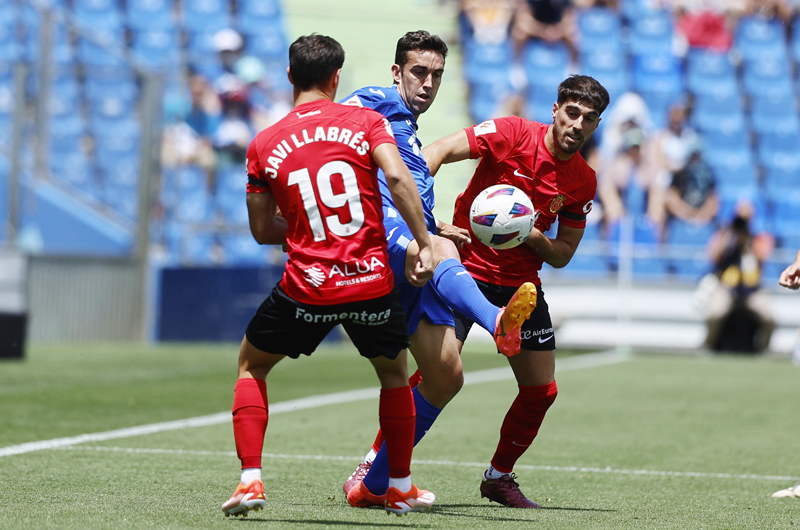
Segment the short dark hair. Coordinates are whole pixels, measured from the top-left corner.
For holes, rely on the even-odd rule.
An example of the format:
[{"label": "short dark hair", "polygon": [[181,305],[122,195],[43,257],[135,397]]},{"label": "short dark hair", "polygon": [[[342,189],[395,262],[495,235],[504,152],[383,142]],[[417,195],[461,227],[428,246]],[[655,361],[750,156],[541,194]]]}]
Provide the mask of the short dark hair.
[{"label": "short dark hair", "polygon": [[418,30],[407,33],[398,40],[396,48],[395,59],[395,63],[401,67],[405,65],[408,59],[408,51],[425,51],[429,50],[441,54],[443,59],[446,59],[448,48],[445,42],[437,35],[433,35],[424,30]]},{"label": "short dark hair", "polygon": [[342,68],[345,57],[345,53],[341,45],[333,38],[317,34],[312,34],[307,36],[302,36],[292,43],[289,49],[289,65],[293,83],[299,90],[307,90],[327,84],[331,77],[337,70]]},{"label": "short dark hair", "polygon": [[610,101],[610,97],[607,91],[600,83],[590,76],[582,75],[572,75],[562,82],[558,88],[558,97],[557,101],[559,106],[569,101],[573,101],[581,103],[590,107],[600,114],[606,109]]}]

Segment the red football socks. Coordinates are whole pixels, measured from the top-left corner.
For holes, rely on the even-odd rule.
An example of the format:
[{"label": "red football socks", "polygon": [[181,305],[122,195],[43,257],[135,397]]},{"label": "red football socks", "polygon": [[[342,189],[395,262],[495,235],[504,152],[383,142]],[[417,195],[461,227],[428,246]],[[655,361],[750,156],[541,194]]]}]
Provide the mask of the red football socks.
[{"label": "red football socks", "polygon": [[380,397],[379,412],[381,430],[385,433],[385,441],[389,465],[389,478],[403,478],[410,475],[410,463],[414,442],[415,420],[415,409],[410,386],[388,389],[381,389]]},{"label": "red football socks", "polygon": [[242,464],[242,468],[260,468],[264,441],[268,420],[268,402],[266,388],[266,382],[262,380],[245,378],[236,380],[232,410],[234,437],[238,456]]},{"label": "red football socks", "polygon": [[554,381],[546,385],[536,386],[527,386],[519,385],[519,393],[506,415],[501,428],[501,436],[491,464],[496,470],[505,473],[510,473],[517,461],[532,443],[537,434],[546,413],[557,397],[557,389],[556,382]]},{"label": "red football socks", "polygon": [[[375,453],[378,453],[384,441],[383,432],[379,428],[376,438],[372,444],[372,448]],[[417,369],[409,378],[409,382],[410,388],[414,388],[422,381],[422,377]]]}]

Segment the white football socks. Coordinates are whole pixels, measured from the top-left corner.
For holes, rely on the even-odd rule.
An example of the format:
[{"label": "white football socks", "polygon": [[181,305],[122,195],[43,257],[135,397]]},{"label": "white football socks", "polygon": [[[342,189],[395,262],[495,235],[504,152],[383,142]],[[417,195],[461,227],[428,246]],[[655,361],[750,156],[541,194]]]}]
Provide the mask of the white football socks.
[{"label": "white football socks", "polygon": [[262,480],[262,472],[261,468],[246,468],[242,470],[241,475],[240,482],[245,485],[246,485],[254,480]]},{"label": "white football socks", "polygon": [[372,463],[377,455],[377,453],[371,448],[364,458],[364,462],[368,462]]},{"label": "white football socks", "polygon": [[489,479],[499,479],[509,474],[508,473],[504,473],[497,470],[490,464],[489,468],[488,468],[484,474],[484,478]]},{"label": "white football socks", "polygon": [[411,490],[412,484],[411,477],[409,474],[407,477],[401,478],[389,478],[389,488],[393,487],[397,489],[402,493],[405,493]]}]

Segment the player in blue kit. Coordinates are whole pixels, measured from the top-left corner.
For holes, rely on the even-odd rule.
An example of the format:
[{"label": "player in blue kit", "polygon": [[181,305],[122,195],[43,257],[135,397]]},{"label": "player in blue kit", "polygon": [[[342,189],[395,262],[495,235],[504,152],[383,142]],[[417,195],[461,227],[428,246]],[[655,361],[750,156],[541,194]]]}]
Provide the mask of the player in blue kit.
[{"label": "player in blue kit", "polygon": [[[463,383],[462,366],[455,335],[453,309],[465,314],[493,334],[499,351],[507,356],[518,353],[520,345],[519,329],[536,306],[536,290],[534,284],[522,284],[505,309],[495,306],[487,300],[460,261],[457,245],[469,242],[468,231],[437,220],[433,215],[434,201],[433,178],[421,153],[421,143],[416,135],[418,117],[431,107],[443,77],[447,46],[440,37],[421,30],[408,33],[398,40],[392,72],[394,84],[389,87],[367,87],[356,91],[340,102],[346,105],[369,107],[383,114],[389,121],[402,158],[415,178],[422,201],[432,245],[439,260],[432,280],[422,288],[413,287],[404,277],[405,263],[416,258],[418,247],[408,226],[396,210],[382,173],[378,175],[383,202],[384,221],[389,247],[390,264],[407,318],[411,347],[418,369],[411,379],[416,410],[415,444],[424,436],[443,408],[459,391]],[[388,463],[380,432],[373,447],[343,487],[350,505],[361,507],[381,505],[388,485]]]}]

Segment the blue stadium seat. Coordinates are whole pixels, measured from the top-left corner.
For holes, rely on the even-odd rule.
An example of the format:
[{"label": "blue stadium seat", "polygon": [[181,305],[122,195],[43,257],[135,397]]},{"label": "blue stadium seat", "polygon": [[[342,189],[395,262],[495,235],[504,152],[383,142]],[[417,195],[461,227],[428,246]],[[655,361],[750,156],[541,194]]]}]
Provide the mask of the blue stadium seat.
[{"label": "blue stadium seat", "polygon": [[261,32],[257,32],[247,36],[244,46],[246,53],[253,55],[263,60],[276,59],[284,59],[288,57],[288,50],[289,44],[283,26],[282,21],[279,20],[272,26],[263,27]]},{"label": "blue stadium seat", "polygon": [[15,5],[8,3],[4,6],[0,6],[0,62],[12,63],[21,59],[23,52],[16,36],[16,22],[18,18],[18,11]]},{"label": "blue stadium seat", "polygon": [[178,32],[170,28],[156,29],[136,30],[132,32],[132,48],[135,54],[148,66],[156,68],[174,69],[179,68],[182,62],[180,41]]},{"label": "blue stadium seat", "polygon": [[669,12],[662,10],[651,10],[643,13],[631,21],[630,28],[630,51],[637,56],[646,55],[655,55],[660,56],[672,54],[674,31],[673,18]]},{"label": "blue stadium seat", "polygon": [[[52,25],[51,41],[52,45],[51,50],[50,60],[55,63],[61,65],[69,65],[74,64],[76,54],[71,42],[68,29],[66,25],[61,23],[57,23]],[[24,44],[25,52],[25,59],[30,62],[35,62],[39,61],[41,53],[41,30],[39,26],[30,26],[26,27]]]},{"label": "blue stadium seat", "polygon": [[772,208],[772,226],[775,236],[783,239],[790,238],[797,238],[800,233],[800,206],[800,190],[796,189],[789,193],[771,198]]},{"label": "blue stadium seat", "polygon": [[63,156],[81,151],[83,147],[83,142],[85,134],[85,122],[83,118],[79,113],[51,117],[49,122],[50,142],[51,158],[59,159]]},{"label": "blue stadium seat", "polygon": [[511,42],[507,41],[499,44],[482,44],[469,39],[464,45],[463,51],[464,55],[464,77],[468,83],[475,83],[484,82],[488,79],[510,83],[509,75],[512,63],[512,51]]},{"label": "blue stadium seat", "polygon": [[96,185],[95,176],[90,163],[86,155],[80,151],[71,152],[60,154],[56,157],[52,157],[50,161],[51,169],[52,173],[77,188],[94,195],[99,195]]},{"label": "blue stadium seat", "polygon": [[636,92],[676,96],[682,94],[684,87],[681,63],[679,59],[669,54],[637,55],[633,57],[632,68],[632,87]]},{"label": "blue stadium seat", "polygon": [[138,216],[138,195],[137,190],[106,184],[104,191],[103,201],[117,213],[122,215],[130,220],[135,220]]},{"label": "blue stadium seat", "polygon": [[181,222],[202,223],[211,221],[213,217],[213,213],[210,197],[204,188],[198,188],[182,193],[180,200],[175,209],[175,218]]},{"label": "blue stadium seat", "polygon": [[711,266],[704,252],[700,252],[695,255],[690,257],[677,257],[669,259],[670,267],[679,281],[688,282],[695,284],[706,274],[711,271]]},{"label": "blue stadium seat", "polygon": [[86,96],[89,101],[110,98],[118,98],[128,101],[133,101],[138,95],[138,87],[135,80],[132,76],[130,71],[126,69],[106,68],[93,68],[86,71],[86,78],[85,82]]},{"label": "blue stadium seat", "polygon": [[226,234],[220,235],[219,239],[225,256],[225,261],[227,265],[264,265],[266,262],[266,251],[264,246],[259,245],[249,233],[244,234]]},{"label": "blue stadium seat", "polygon": [[736,191],[744,188],[753,189],[757,189],[758,185],[758,173],[753,158],[752,153],[749,149],[736,154],[732,153],[725,159],[715,160],[713,164],[709,160],[709,164],[713,169],[717,184],[717,188],[720,193],[724,193],[728,190]]},{"label": "blue stadium seat", "polygon": [[545,124],[553,123],[552,111],[553,105],[557,100],[557,86],[547,88],[543,87],[529,89],[526,95],[525,108],[525,118]]},{"label": "blue stadium seat", "polygon": [[757,143],[757,151],[760,162],[766,167],[780,168],[788,166],[793,167],[798,164],[798,158],[800,158],[800,134],[796,133],[782,134],[768,133],[764,133],[758,136]]},{"label": "blue stadium seat", "polygon": [[707,130],[702,133],[703,149],[703,154],[704,158],[709,164],[714,165],[724,164],[724,161],[732,157],[736,157],[738,153],[751,152],[752,148],[748,134],[745,134],[744,130],[731,133],[722,131]]},{"label": "blue stadium seat", "polygon": [[620,15],[615,10],[604,7],[594,7],[580,10],[577,15],[577,22],[579,34],[578,47],[582,53],[590,52],[600,49],[607,50],[612,53],[619,54],[623,53],[623,45],[620,33],[621,27]]},{"label": "blue stadium seat", "polygon": [[666,242],[671,245],[688,246],[686,245],[701,246],[705,246],[708,242],[715,230],[712,223],[697,224],[681,220],[682,219],[674,218],[669,221],[666,231]]},{"label": "blue stadium seat", "polygon": [[[124,58],[116,53],[113,48],[99,44],[93,40],[85,38],[78,38],[77,57],[79,62],[88,67],[122,67],[126,64]],[[121,35],[116,35],[112,36],[118,43],[122,42]]]},{"label": "blue stadium seat", "polygon": [[161,30],[173,30],[176,25],[174,9],[175,2],[171,0],[125,0],[128,25],[130,29],[139,31],[144,30],[152,31]]},{"label": "blue stadium seat", "polygon": [[767,197],[756,188],[745,189],[726,191],[719,194],[720,206],[717,217],[720,223],[724,225],[729,222],[735,217],[737,204],[741,201],[745,201],[753,204],[753,216],[750,227],[752,231],[758,232],[769,228],[769,206]]},{"label": "blue stadium seat", "polygon": [[213,234],[205,233],[190,233],[182,237],[180,256],[181,262],[189,265],[202,266],[210,266],[215,264],[214,249],[217,240]]},{"label": "blue stadium seat", "polygon": [[185,28],[188,32],[214,32],[231,26],[230,5],[229,0],[185,0],[182,2],[183,14],[183,21]]},{"label": "blue stadium seat", "polygon": [[551,44],[538,40],[529,40],[523,46],[521,53],[521,63],[530,87],[554,91],[567,75],[567,69],[569,65],[569,51],[565,44],[560,42]]},{"label": "blue stadium seat", "polygon": [[508,84],[502,80],[495,82],[488,80],[487,82],[473,83],[470,87],[468,106],[470,116],[475,123],[480,123],[489,119],[500,117],[502,111],[501,107],[509,93]]},{"label": "blue stadium seat", "polygon": [[759,59],[745,61],[742,66],[742,82],[745,93],[751,96],[767,97],[788,97],[794,94],[792,79],[787,60],[773,57],[766,57]]},{"label": "blue stadium seat", "polygon": [[112,33],[119,33],[123,28],[123,12],[117,2],[117,0],[72,0],[73,12],[77,19],[87,27],[97,31]]},{"label": "blue stadium seat", "polygon": [[779,134],[795,134],[800,133],[800,117],[798,117],[798,106],[793,95],[789,94],[784,96],[765,96],[753,95],[750,100],[750,116],[753,130],[757,135],[774,133]]},{"label": "blue stadium seat", "polygon": [[650,256],[634,257],[632,264],[632,270],[634,278],[641,280],[654,281],[665,281],[669,272],[669,262],[665,259],[654,255]]},{"label": "blue stadium seat", "polygon": [[237,2],[235,16],[236,22],[236,26],[243,35],[252,36],[257,36],[281,25],[283,20],[283,16],[279,0],[260,0],[258,1],[251,1]]},{"label": "blue stadium seat", "polygon": [[741,54],[745,61],[758,61],[764,59],[772,59],[787,60],[788,52],[786,41],[786,32],[779,18],[768,19],[759,15],[741,17],[737,24],[734,39],[734,46]]},{"label": "blue stadium seat", "polygon": [[691,117],[692,126],[705,133],[718,133],[724,135],[731,135],[738,134],[744,136],[748,131],[742,98],[739,94],[730,93],[723,95],[717,94],[697,95],[694,100]]},{"label": "blue stadium seat", "polygon": [[611,96],[611,102],[616,101],[616,98],[629,91],[629,79],[626,59],[624,55],[604,48],[597,48],[593,50],[588,50],[581,53],[580,60],[580,71],[584,74],[593,77],[605,87]]},{"label": "blue stadium seat", "polygon": [[683,98],[683,94],[674,94],[663,92],[653,92],[643,90],[637,91],[647,106],[654,127],[659,128],[663,128],[667,126],[669,110],[675,104],[684,102]]},{"label": "blue stadium seat", "polygon": [[739,93],[735,68],[728,54],[709,51],[692,49],[686,56],[686,88],[695,95],[712,95],[717,97]]},{"label": "blue stadium seat", "polygon": [[769,197],[783,194],[791,190],[800,189],[800,157],[780,159],[778,160],[784,164],[781,166],[765,166],[764,183],[765,190]]},{"label": "blue stadium seat", "polygon": [[195,32],[187,33],[187,63],[194,69],[205,76],[208,79],[214,80],[224,72],[219,56],[213,42],[215,31]]}]

